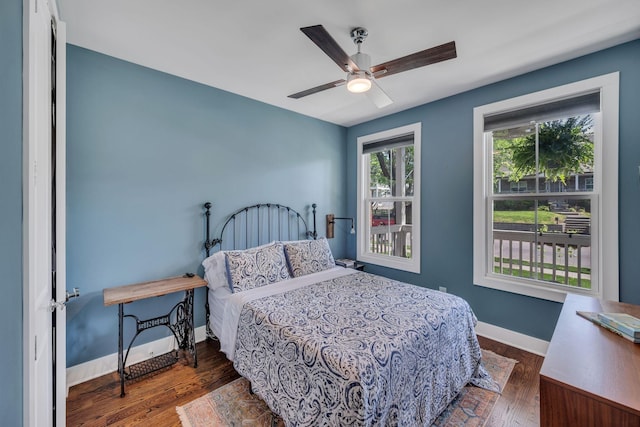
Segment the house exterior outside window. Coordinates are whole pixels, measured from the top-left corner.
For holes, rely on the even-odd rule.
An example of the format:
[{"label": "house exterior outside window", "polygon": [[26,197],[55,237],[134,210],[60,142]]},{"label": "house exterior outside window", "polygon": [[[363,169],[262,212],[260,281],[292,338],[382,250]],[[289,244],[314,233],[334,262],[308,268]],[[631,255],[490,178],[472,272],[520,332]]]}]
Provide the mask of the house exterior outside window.
[{"label": "house exterior outside window", "polygon": [[563,301],[567,291],[614,300],[618,300],[618,182],[618,73],[603,76],[483,106],[474,109],[474,284],[555,301]]},{"label": "house exterior outside window", "polygon": [[364,136],[358,138],[358,205],[357,260],[388,267],[420,273],[420,170],[421,148],[421,124],[418,123]]}]

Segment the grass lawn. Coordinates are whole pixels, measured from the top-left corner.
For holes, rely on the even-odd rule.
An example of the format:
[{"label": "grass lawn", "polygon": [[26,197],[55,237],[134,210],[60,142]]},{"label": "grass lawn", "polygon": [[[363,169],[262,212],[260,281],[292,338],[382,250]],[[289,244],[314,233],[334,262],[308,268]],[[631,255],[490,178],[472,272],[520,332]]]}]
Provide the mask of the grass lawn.
[{"label": "grass lawn", "polygon": [[[493,216],[495,222],[515,223],[534,224],[534,211],[494,211]],[[565,223],[565,215],[560,214],[547,211],[538,211],[538,223],[543,224],[556,224],[556,218],[558,218],[558,223]]]}]

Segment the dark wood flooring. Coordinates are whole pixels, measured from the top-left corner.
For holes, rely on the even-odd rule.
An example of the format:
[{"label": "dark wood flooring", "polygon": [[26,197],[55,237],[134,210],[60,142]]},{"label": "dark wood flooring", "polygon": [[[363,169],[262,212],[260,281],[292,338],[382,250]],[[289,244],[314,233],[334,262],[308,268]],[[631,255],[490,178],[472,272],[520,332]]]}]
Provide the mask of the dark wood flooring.
[{"label": "dark wood flooring", "polygon": [[[174,407],[182,405],[227,383],[238,377],[231,364],[219,350],[219,344],[214,341],[208,340],[197,345],[199,366],[195,370],[185,359],[162,372],[126,384],[126,397],[119,398],[119,378],[115,372],[72,387],[67,398],[67,426],[139,426],[168,427],[181,425]],[[487,426],[539,426],[539,372],[544,358],[485,338],[479,337],[481,347],[510,358],[518,360],[509,380],[488,421]]]}]

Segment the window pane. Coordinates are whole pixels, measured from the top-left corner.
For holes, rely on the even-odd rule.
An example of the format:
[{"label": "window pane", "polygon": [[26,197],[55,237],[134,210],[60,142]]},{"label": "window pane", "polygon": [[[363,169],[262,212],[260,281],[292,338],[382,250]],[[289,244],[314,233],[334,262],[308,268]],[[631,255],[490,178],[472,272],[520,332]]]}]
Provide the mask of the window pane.
[{"label": "window pane", "polygon": [[591,289],[591,199],[564,200],[559,197],[547,200],[526,199],[493,201],[493,271],[497,274],[522,277],[552,283],[557,283]]},{"label": "window pane", "polygon": [[371,197],[400,197],[413,196],[414,192],[414,148],[413,145],[398,147],[375,152],[369,154],[369,168]]},{"label": "window pane", "polygon": [[376,254],[382,254],[406,258],[411,258],[412,234],[412,202],[389,202],[370,202],[370,212],[371,212],[369,225],[370,231],[370,240],[369,244],[370,252]]},{"label": "window pane", "polygon": [[551,193],[589,191],[593,191],[594,140],[591,114],[518,126],[506,129],[496,130],[491,133],[493,146],[492,157],[494,194],[514,193]]}]

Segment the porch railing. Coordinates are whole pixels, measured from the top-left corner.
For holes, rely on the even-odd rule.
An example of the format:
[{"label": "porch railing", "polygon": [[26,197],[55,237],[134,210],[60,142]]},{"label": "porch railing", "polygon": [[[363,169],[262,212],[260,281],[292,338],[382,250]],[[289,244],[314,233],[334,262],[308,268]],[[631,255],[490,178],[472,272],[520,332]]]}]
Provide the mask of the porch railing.
[{"label": "porch railing", "polygon": [[552,233],[521,231],[493,230],[494,250],[494,271],[501,274],[533,278],[587,288],[591,288],[591,235],[584,234]]},{"label": "porch railing", "polygon": [[412,225],[391,225],[375,226],[371,227],[370,249],[372,253],[384,254],[407,258],[411,257],[411,237]]},{"label": "porch railing", "polygon": [[[501,274],[530,278],[586,288],[591,288],[591,236],[587,234],[567,233],[552,233],[506,230],[493,230],[494,250],[494,272]],[[371,227],[370,252],[407,258],[411,256],[411,225],[387,225]]]}]

